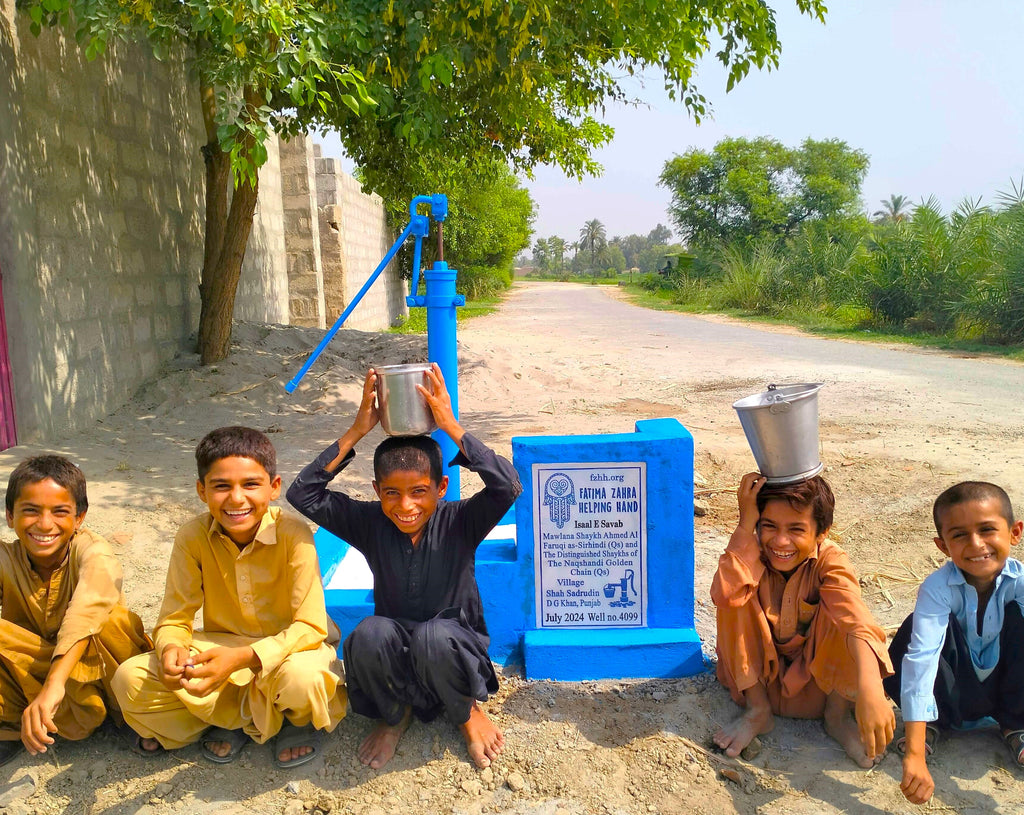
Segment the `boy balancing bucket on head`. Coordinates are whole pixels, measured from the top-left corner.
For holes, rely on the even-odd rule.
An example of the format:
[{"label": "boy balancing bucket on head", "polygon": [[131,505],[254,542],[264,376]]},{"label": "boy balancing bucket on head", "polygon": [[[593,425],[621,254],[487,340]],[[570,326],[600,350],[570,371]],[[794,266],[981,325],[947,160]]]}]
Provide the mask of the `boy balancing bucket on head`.
[{"label": "boy balancing bucket on head", "polygon": [[817,475],[823,468],[819,453],[818,414],[817,394],[823,383],[772,385],[764,392],[738,400],[732,405],[736,410],[759,471],[769,483],[783,484],[797,482]]}]

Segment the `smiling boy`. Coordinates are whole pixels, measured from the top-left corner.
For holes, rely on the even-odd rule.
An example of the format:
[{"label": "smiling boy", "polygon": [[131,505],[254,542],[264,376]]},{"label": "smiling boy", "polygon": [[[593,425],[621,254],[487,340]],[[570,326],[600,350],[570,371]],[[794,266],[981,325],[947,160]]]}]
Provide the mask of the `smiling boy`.
[{"label": "smiling boy", "polygon": [[927,803],[935,787],[925,757],[934,751],[940,728],[969,729],[993,718],[998,725],[1015,766],[1024,768],[1024,566],[1008,554],[1021,539],[1024,523],[1015,520],[1011,503],[1004,489],[988,482],[962,482],[944,491],[936,500],[932,512],[937,534],[933,542],[950,560],[922,582],[913,614],[902,624],[889,649],[897,673],[885,681],[891,697],[898,698],[905,723],[905,735],[897,744],[904,752],[901,790],[911,803]]},{"label": "smiling boy", "polygon": [[498,689],[497,677],[487,652],[489,640],[474,572],[475,550],[523,490],[513,466],[458,425],[440,370],[435,364],[427,375],[431,389],[418,386],[439,426],[460,448],[455,461],[480,475],[485,487],[469,499],[445,502],[448,479],[442,475],[441,447],[429,437],[391,437],[382,442],[375,451],[373,487],[380,501],[357,501],[326,486],[353,458],[355,445],[378,424],[373,368],[366,374],[360,407],[350,429],[299,474],[286,496],[298,510],[363,553],[374,576],[375,615],[362,620],[343,645],[349,696],[354,711],[379,721],[358,749],[360,761],[378,770],[390,760],[413,714],[427,722],[443,711],[462,732],[471,758],[478,767],[486,767],[502,751],[504,737],[478,704]]},{"label": "smiling boy", "polygon": [[[269,505],[280,496],[281,477],[276,473],[276,454],[270,440],[258,430],[235,426],[212,431],[196,446],[197,492],[209,511],[185,524],[178,532],[169,562],[165,596],[154,635],[155,652],[123,664],[113,683],[127,721],[140,737],[139,748],[153,752],[177,748],[201,739],[203,757],[218,764],[236,760],[249,739],[262,744],[273,737],[275,765],[285,769],[311,761],[319,750],[321,730],[332,730],[344,716],[345,698],[335,647],[339,637],[327,616],[316,551],[307,524]],[[204,631],[193,630],[194,616],[202,607]]]},{"label": "smiling boy", "polygon": [[896,719],[882,687],[882,676],[892,672],[882,631],[874,622],[861,597],[858,581],[843,550],[826,538],[834,515],[834,497],[828,484],[819,476],[792,484],[768,484],[757,472],[744,475],[738,491],[740,521],[720,559],[710,594],[717,608],[718,678],[745,712],[714,734],[714,743],[735,758],[759,735],[772,730],[775,715],[823,720],[825,729],[860,767],[871,767],[891,740]]},{"label": "smiling boy", "polygon": [[56,735],[71,740],[84,739],[102,723],[109,710],[118,716],[110,682],[119,663],[152,647],[139,618],[122,604],[122,570],[108,542],[83,526],[88,506],[85,478],[80,469],[62,456],[46,455],[25,459],[11,473],[5,499],[7,524],[18,537],[0,548],[0,765],[13,759],[23,746],[32,754],[45,753]]}]

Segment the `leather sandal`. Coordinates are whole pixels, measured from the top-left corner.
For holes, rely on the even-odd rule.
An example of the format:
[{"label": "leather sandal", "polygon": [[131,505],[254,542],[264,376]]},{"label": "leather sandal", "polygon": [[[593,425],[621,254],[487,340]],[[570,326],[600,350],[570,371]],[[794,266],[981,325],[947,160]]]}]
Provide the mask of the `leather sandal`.
[{"label": "leather sandal", "polygon": [[1009,750],[1015,764],[1019,767],[1024,768],[1024,730],[1014,730],[1003,733],[1003,739]]},{"label": "leather sandal", "polygon": [[[201,755],[207,760],[216,764],[227,764],[235,762],[240,756],[244,748],[252,739],[241,729],[233,730],[217,727],[213,727],[204,734],[201,739]],[[208,745],[219,742],[229,743],[229,752],[222,756],[212,751]]]},{"label": "leather sandal", "polygon": [[[290,769],[310,762],[319,755],[322,740],[320,731],[310,725],[300,727],[286,722],[273,740],[273,759],[275,766],[281,769]],[[285,761],[280,760],[279,755],[284,749],[291,749],[298,747],[312,747],[310,753]]]},{"label": "leather sandal", "polygon": [[[939,737],[939,731],[937,727],[927,723],[925,731],[925,752],[926,756],[930,756],[934,753]],[[900,755],[905,755],[906,745],[906,736],[902,735],[895,743],[895,748]]]}]

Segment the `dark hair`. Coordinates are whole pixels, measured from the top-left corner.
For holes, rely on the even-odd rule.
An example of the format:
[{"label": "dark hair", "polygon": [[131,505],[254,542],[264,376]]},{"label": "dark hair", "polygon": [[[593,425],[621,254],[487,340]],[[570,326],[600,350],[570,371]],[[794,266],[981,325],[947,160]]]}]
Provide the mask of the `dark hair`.
[{"label": "dark hair", "polygon": [[9,478],[5,500],[6,512],[13,512],[16,499],[26,485],[51,479],[69,492],[75,503],[76,515],[80,515],[88,510],[88,502],[85,476],[79,468],[65,457],[51,454],[31,457],[20,462],[12,472]]},{"label": "dark hair", "polygon": [[988,482],[972,481],[966,481],[957,484],[947,489],[940,494],[933,505],[933,519],[938,536],[942,538],[941,520],[946,511],[958,504],[975,501],[995,500],[999,505],[1000,514],[1005,518],[1008,526],[1012,526],[1014,522],[1014,514],[1011,502],[1006,492],[999,486]]},{"label": "dark hair", "polygon": [[229,426],[216,429],[208,433],[197,445],[195,455],[199,480],[203,481],[214,463],[222,458],[233,457],[241,457],[253,459],[263,467],[272,480],[276,475],[276,451],[270,439],[263,432],[244,426]]},{"label": "dark hair", "polygon": [[786,500],[793,509],[803,510],[810,507],[816,528],[814,533],[819,534],[829,529],[833,523],[835,499],[829,484],[819,475],[805,480],[788,484],[778,484],[766,483],[757,494],[757,506],[760,514],[770,500]]},{"label": "dark hair", "polygon": [[428,472],[431,481],[440,484],[443,468],[441,448],[437,441],[429,436],[393,436],[387,438],[378,445],[374,454],[374,478],[378,482],[394,471]]}]

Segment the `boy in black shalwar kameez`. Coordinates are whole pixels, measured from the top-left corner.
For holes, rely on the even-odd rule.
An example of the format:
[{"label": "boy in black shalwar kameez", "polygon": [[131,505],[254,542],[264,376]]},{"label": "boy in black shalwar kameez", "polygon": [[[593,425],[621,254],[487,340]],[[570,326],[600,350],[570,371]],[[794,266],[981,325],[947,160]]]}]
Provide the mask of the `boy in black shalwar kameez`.
[{"label": "boy in black shalwar kameez", "polygon": [[485,767],[502,751],[503,736],[478,705],[499,687],[487,650],[489,641],[475,575],[475,550],[523,490],[513,466],[463,429],[455,418],[440,370],[435,364],[428,374],[431,390],[420,387],[440,429],[449,435],[461,451],[453,461],[479,474],[485,487],[469,499],[443,502],[446,486],[439,445],[427,436],[389,437],[375,450],[373,487],[381,501],[359,501],[327,488],[329,482],[353,459],[355,444],[378,424],[373,368],[368,372],[358,413],[351,428],[297,476],[286,496],[296,509],[364,554],[374,577],[375,615],[364,619],[344,642],[343,651],[349,699],[354,712],[381,720],[359,748],[359,760],[377,770],[389,761],[413,714],[428,722],[444,711],[463,733],[471,757],[478,767]]}]

